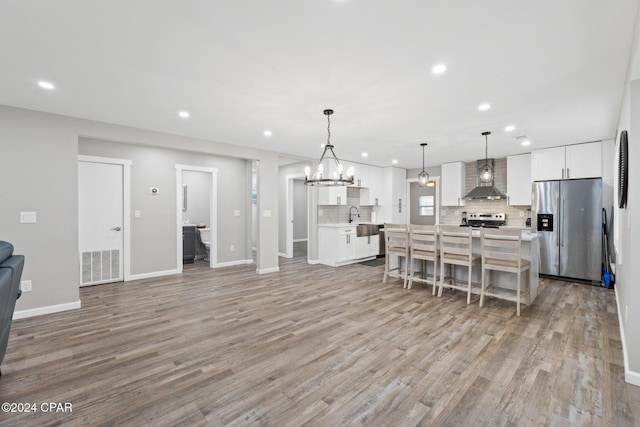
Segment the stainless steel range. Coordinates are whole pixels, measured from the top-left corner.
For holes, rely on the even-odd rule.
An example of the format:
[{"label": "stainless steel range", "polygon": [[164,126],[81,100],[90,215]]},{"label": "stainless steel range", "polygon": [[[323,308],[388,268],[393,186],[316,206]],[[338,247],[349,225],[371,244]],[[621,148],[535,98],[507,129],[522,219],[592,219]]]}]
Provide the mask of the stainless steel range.
[{"label": "stainless steel range", "polygon": [[506,213],[468,213],[466,219],[466,223],[463,222],[460,226],[465,226],[477,228],[498,228],[506,225]]}]

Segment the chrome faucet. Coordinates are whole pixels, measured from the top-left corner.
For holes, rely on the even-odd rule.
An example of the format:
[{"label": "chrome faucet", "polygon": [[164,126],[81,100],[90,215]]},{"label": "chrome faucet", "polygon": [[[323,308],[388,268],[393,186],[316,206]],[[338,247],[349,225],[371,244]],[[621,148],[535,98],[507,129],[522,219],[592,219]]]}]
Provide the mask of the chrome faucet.
[{"label": "chrome faucet", "polygon": [[353,218],[352,209],[355,209],[356,211],[357,218],[360,218],[359,211],[357,207],[355,206],[351,206],[349,209],[349,221],[347,222],[351,223],[353,222]]}]

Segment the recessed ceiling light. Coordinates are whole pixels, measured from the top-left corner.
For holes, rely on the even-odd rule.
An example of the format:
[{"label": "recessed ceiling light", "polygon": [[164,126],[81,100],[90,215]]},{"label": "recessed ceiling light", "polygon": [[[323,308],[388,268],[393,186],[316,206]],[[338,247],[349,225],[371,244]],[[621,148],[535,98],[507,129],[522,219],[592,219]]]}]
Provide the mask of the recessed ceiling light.
[{"label": "recessed ceiling light", "polygon": [[398,160],[394,159],[392,160],[392,164],[397,164],[398,162]]},{"label": "recessed ceiling light", "polygon": [[526,146],[530,145],[530,140],[526,139],[522,141],[521,140],[521,145]]},{"label": "recessed ceiling light", "polygon": [[183,110],[178,112],[179,117],[180,117],[185,119],[190,117],[190,113],[187,111]]},{"label": "recessed ceiling light", "polygon": [[267,129],[267,130],[264,131],[264,136],[269,137],[273,136],[272,135],[272,131]]},{"label": "recessed ceiling light", "polygon": [[439,74],[443,73],[447,70],[447,66],[443,64],[438,64],[432,68],[432,73],[435,74]]},{"label": "recessed ceiling light", "polygon": [[516,140],[522,144],[520,145],[526,146],[530,145],[530,139],[525,135],[520,136],[516,137]]},{"label": "recessed ceiling light", "polygon": [[321,144],[321,148],[324,148],[326,144],[322,143],[324,144]]},{"label": "recessed ceiling light", "polygon": [[506,132],[513,132],[511,131],[515,130],[515,126],[513,125],[508,125],[510,126],[506,126],[505,129]]},{"label": "recessed ceiling light", "polygon": [[488,103],[483,103],[485,104],[481,104],[478,106],[478,110],[482,111],[486,111],[490,109],[491,107],[492,106]]},{"label": "recessed ceiling light", "polygon": [[360,155],[363,157],[367,157],[368,155],[368,153],[366,152],[364,152]]},{"label": "recessed ceiling light", "polygon": [[51,90],[55,89],[55,85],[49,82],[45,81],[39,81],[38,84],[40,87],[46,89]]}]

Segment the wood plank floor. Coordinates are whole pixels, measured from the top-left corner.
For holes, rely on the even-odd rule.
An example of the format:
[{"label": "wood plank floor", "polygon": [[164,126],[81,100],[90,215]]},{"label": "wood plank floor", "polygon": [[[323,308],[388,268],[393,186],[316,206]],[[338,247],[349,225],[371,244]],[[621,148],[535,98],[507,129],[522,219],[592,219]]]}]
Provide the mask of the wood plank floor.
[{"label": "wood plank floor", "polygon": [[326,426],[359,425],[384,426],[443,425],[457,426],[550,425],[640,426],[640,388],[625,384],[614,293],[598,287],[543,280],[536,302],[515,317],[515,304],[490,299],[481,310],[476,303],[467,307],[465,293],[449,290],[440,298],[431,295],[431,290],[419,285],[407,291],[397,279],[382,285],[383,268],[356,264],[336,269],[307,263],[305,257],[281,261],[281,272],[259,276],[251,265],[211,270],[198,263],[176,276],[81,288],[82,308],[74,311],[14,321],[0,379],[0,402],[71,402],[72,413],[0,413],[1,426],[68,425],[203,425]]}]

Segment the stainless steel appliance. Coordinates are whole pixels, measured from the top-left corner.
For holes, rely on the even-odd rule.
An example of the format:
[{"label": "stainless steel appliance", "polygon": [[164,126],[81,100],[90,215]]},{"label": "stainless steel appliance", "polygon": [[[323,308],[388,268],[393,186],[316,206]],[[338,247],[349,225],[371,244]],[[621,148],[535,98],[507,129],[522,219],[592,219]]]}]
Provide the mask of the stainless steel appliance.
[{"label": "stainless steel appliance", "polygon": [[533,182],[532,187],[532,230],[540,234],[540,274],[589,281],[600,281],[601,275],[602,181],[599,177],[592,179],[585,179]]},{"label": "stainless steel appliance", "polygon": [[466,217],[466,221],[462,222],[461,226],[468,226],[478,228],[498,228],[502,226],[506,225],[506,213],[469,213]]}]

